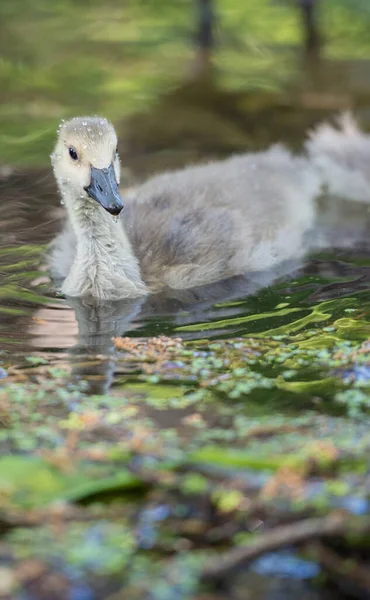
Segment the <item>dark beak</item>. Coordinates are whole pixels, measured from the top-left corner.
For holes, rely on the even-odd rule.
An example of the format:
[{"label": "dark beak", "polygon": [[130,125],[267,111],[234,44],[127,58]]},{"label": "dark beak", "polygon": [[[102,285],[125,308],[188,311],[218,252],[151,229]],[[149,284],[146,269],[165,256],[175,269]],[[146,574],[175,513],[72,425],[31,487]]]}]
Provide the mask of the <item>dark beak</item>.
[{"label": "dark beak", "polygon": [[91,178],[90,185],[84,188],[88,195],[95,200],[106,210],[113,215],[119,215],[124,206],[118,187],[113,166],[112,163],[108,168],[98,169],[92,166],[91,169]]}]

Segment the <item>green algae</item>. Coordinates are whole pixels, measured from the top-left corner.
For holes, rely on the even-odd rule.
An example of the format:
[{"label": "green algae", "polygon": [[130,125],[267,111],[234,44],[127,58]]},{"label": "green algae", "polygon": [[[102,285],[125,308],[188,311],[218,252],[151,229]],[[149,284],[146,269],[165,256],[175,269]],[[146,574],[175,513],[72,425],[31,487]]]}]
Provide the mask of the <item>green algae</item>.
[{"label": "green algae", "polygon": [[[212,341],[186,341],[148,340],[119,344],[116,358],[119,375],[109,395],[88,395],[88,382],[70,382],[70,369],[53,366],[42,356],[28,355],[18,372],[30,379],[38,376],[40,383],[6,383],[0,392],[3,428],[0,432],[0,446],[10,454],[0,461],[1,501],[0,519],[12,530],[3,538],[13,565],[26,567],[32,556],[47,574],[57,560],[60,577],[72,567],[86,585],[100,580],[106,589],[124,589],[126,598],[148,593],[147,576],[149,572],[158,598],[174,596],[172,578],[176,575],[189,599],[200,589],[200,567],[204,550],[220,535],[219,528],[227,514],[231,532],[221,539],[228,546],[254,543],[260,534],[246,535],[246,526],[252,527],[260,512],[274,514],[274,523],[290,514],[296,520],[308,514],[328,516],[337,507],[361,506],[364,513],[368,511],[367,473],[370,467],[370,422],[367,381],[348,376],[358,367],[368,367],[368,347],[357,334],[326,347],[308,342],[337,334],[337,319],[329,318],[330,326],[312,325],[290,336],[260,337]],[[33,514],[33,529],[13,524],[15,519],[22,523]],[[64,534],[53,535],[56,513]],[[362,548],[366,541],[358,535],[354,547]],[[72,508],[81,511],[72,518],[68,514]],[[212,520],[204,507],[212,505]]]},{"label": "green algae", "polygon": [[56,501],[67,501],[76,502],[101,493],[124,490],[138,490],[142,485],[139,479],[122,466],[116,464],[110,475],[105,468],[99,468],[99,464],[93,465],[87,463],[79,462],[77,470],[72,467],[62,469],[52,465],[45,460],[33,457],[17,456],[6,456],[0,459],[0,471],[1,475],[0,494],[4,504],[21,508],[37,507],[44,506]]}]

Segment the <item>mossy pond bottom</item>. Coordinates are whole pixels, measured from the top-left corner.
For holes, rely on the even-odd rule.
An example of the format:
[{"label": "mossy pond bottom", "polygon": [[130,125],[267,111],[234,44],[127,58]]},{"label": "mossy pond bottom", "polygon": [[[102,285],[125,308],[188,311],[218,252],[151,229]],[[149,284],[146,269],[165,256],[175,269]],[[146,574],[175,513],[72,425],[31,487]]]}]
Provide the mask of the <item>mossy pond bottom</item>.
[{"label": "mossy pond bottom", "polygon": [[47,203],[49,191],[44,186],[44,195],[29,203],[15,201],[1,204],[0,293],[0,440],[3,455],[0,460],[1,538],[0,597],[20,599],[153,599],[157,600],[297,599],[369,598],[370,592],[369,568],[370,494],[370,253],[363,249],[332,252],[315,256],[274,281],[271,274],[261,274],[248,281],[233,280],[196,291],[98,307],[76,301],[72,304],[54,294],[43,266],[45,245],[59,225],[60,209]]}]

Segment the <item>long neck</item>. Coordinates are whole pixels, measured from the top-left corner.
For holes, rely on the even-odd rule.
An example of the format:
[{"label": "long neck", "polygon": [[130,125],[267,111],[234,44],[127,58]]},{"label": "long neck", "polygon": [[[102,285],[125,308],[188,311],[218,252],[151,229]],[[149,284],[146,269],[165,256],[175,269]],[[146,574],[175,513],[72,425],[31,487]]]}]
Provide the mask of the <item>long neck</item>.
[{"label": "long neck", "polygon": [[139,296],[148,292],[141,278],[139,263],[133,253],[121,219],[117,222],[102,208],[93,200],[83,200],[78,199],[73,202],[66,202],[70,221],[77,240],[77,249],[75,261],[63,287],[63,291],[68,295],[79,296],[89,294],[102,299],[112,299]]},{"label": "long neck", "polygon": [[68,213],[78,244],[83,244],[87,241],[90,241],[94,247],[102,245],[104,247],[110,245],[114,242],[118,242],[126,247],[131,251],[131,246],[123,227],[121,219],[114,218],[93,200],[88,200],[83,204],[75,201],[67,204]]}]

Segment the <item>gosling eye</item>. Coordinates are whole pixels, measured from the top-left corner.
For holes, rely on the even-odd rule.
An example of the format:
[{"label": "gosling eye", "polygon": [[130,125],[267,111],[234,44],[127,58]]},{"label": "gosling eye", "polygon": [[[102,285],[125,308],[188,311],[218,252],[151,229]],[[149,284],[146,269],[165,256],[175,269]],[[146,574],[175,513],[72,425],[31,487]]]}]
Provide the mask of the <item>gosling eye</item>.
[{"label": "gosling eye", "polygon": [[74,147],[69,147],[69,154],[73,161],[74,159],[74,161],[78,160],[78,156],[77,152]]}]

